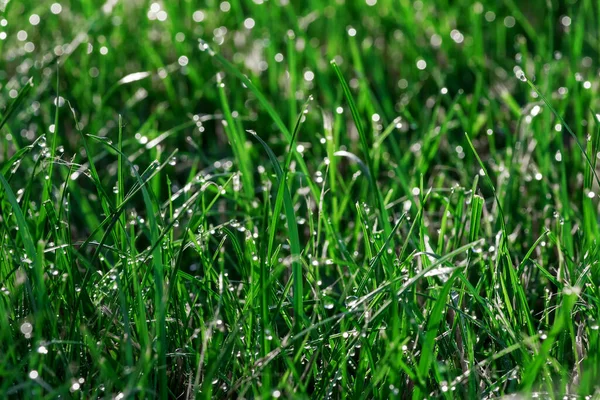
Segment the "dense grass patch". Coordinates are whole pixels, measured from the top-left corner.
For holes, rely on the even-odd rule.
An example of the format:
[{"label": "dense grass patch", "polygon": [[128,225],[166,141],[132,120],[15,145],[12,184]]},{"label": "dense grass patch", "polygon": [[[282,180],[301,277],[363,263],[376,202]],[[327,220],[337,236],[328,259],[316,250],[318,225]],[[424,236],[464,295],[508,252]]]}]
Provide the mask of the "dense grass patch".
[{"label": "dense grass patch", "polygon": [[45,398],[496,398],[508,394],[548,398],[595,398],[600,396],[599,190],[599,91],[600,4],[591,0],[503,1],[316,0],[94,1],[0,0],[0,211],[0,397]]}]

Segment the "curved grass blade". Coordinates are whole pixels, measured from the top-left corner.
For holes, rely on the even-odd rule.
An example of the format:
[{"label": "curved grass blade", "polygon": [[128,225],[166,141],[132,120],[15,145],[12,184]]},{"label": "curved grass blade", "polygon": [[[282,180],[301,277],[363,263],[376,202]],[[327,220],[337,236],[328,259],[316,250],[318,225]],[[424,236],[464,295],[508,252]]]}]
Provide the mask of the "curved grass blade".
[{"label": "curved grass blade", "polygon": [[[251,80],[223,56],[216,52],[204,41],[200,39],[200,48],[206,51],[224,67],[226,71],[237,77],[257,98],[259,102],[285,137],[289,144],[293,141],[293,134],[289,130],[281,119],[278,114],[261,91],[253,84]],[[294,154],[302,172],[309,177],[309,171],[303,158],[297,152],[290,152]],[[310,189],[315,199],[319,199],[319,190],[311,179],[307,179],[306,182]]]},{"label": "curved grass blade", "polygon": [[384,202],[383,197],[372,174],[374,170],[373,161],[370,155],[370,148],[366,133],[363,126],[361,118],[353,98],[349,87],[341,71],[335,61],[331,60],[331,64],[342,86],[343,91],[350,108],[353,120],[358,131],[361,143],[362,150],[368,167],[370,172],[368,175],[371,188],[376,198],[377,205],[380,213],[384,230],[386,236],[389,236],[392,229],[389,221],[389,217]]},{"label": "curved grass blade", "polygon": [[[275,170],[279,185],[276,199],[276,203],[282,203],[288,224],[288,229],[292,259],[292,274],[294,282],[293,288],[294,312],[296,316],[295,323],[296,329],[301,329],[301,322],[303,318],[303,288],[302,265],[300,261],[301,254],[298,230],[292,199],[286,181],[286,175],[282,169],[275,155],[266,142],[259,137],[255,132],[249,131],[261,144],[267,153],[272,164]],[[273,225],[270,234],[274,235],[275,228]],[[274,217],[279,217],[275,213]]]},{"label": "curved grass blade", "polygon": [[582,145],[579,141],[576,135],[569,126],[564,119],[555,109],[537,87],[537,86],[523,75],[525,78],[527,83],[540,97],[544,103],[561,123],[565,128],[575,142],[584,157],[598,184],[600,184],[600,179],[597,174],[594,165],[590,159],[587,153]]},{"label": "curved grass blade", "polygon": [[0,173],[0,182],[4,188],[4,191],[10,204],[17,223],[19,235],[25,248],[26,253],[25,258],[29,260],[34,267],[34,281],[36,285],[36,307],[38,311],[44,309],[46,304],[46,289],[44,279],[44,273],[41,262],[37,254],[35,243],[29,229],[29,227],[16,198],[9,184],[6,180],[4,176]]},{"label": "curved grass blade", "polygon": [[344,157],[354,162],[358,165],[360,169],[367,177],[370,182],[371,178],[371,174],[370,171],[368,167],[359,157],[352,153],[345,150],[335,151],[334,155],[338,157]]},{"label": "curved grass blade", "polygon": [[[421,384],[425,387],[426,383],[426,379],[429,374],[429,370],[435,353],[434,351],[438,330],[441,323],[445,316],[444,311],[446,307],[446,300],[454,283],[454,281],[458,276],[455,272],[444,285],[429,316],[424,342],[421,348],[421,357],[418,366],[418,375],[422,381]],[[421,388],[417,387],[413,394],[413,399],[422,399]]]},{"label": "curved grass blade", "polygon": [[[20,91],[18,92],[17,97],[13,100],[0,120],[0,130],[2,129],[12,115],[23,101],[25,97],[26,97],[33,87],[33,78],[30,78]],[[14,136],[17,138],[20,136],[16,135]]]}]

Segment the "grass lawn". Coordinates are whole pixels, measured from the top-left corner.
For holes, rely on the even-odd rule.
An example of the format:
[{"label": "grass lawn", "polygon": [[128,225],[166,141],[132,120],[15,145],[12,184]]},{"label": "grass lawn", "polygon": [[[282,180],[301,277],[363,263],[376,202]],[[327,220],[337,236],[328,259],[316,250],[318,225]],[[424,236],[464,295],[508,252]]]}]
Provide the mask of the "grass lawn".
[{"label": "grass lawn", "polygon": [[183,0],[0,0],[0,398],[207,399],[211,398],[378,399],[486,399],[499,398],[600,399],[600,165],[600,2],[591,0]]}]

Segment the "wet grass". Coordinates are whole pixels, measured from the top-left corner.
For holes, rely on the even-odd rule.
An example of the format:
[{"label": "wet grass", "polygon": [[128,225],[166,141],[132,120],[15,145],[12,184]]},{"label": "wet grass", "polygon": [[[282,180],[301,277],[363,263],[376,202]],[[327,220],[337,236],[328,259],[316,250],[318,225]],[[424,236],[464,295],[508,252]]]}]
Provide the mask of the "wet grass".
[{"label": "wet grass", "polygon": [[600,4],[591,0],[514,2],[370,0],[250,1],[18,1],[0,2],[0,229],[0,397],[43,398],[494,398],[512,394],[526,397],[591,399],[600,396],[600,292],[598,204],[599,100]]}]

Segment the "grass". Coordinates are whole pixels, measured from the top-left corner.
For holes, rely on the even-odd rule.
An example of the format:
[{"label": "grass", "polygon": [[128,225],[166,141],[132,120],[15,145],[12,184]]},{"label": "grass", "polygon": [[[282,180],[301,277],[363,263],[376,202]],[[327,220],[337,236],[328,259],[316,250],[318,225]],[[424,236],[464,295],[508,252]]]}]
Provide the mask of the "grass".
[{"label": "grass", "polygon": [[309,0],[299,3],[280,0],[176,1],[11,1],[0,4],[0,398],[331,398],[342,399],[435,398],[600,398],[599,179],[600,136],[598,58],[600,50],[600,3],[590,0],[506,1]]}]

